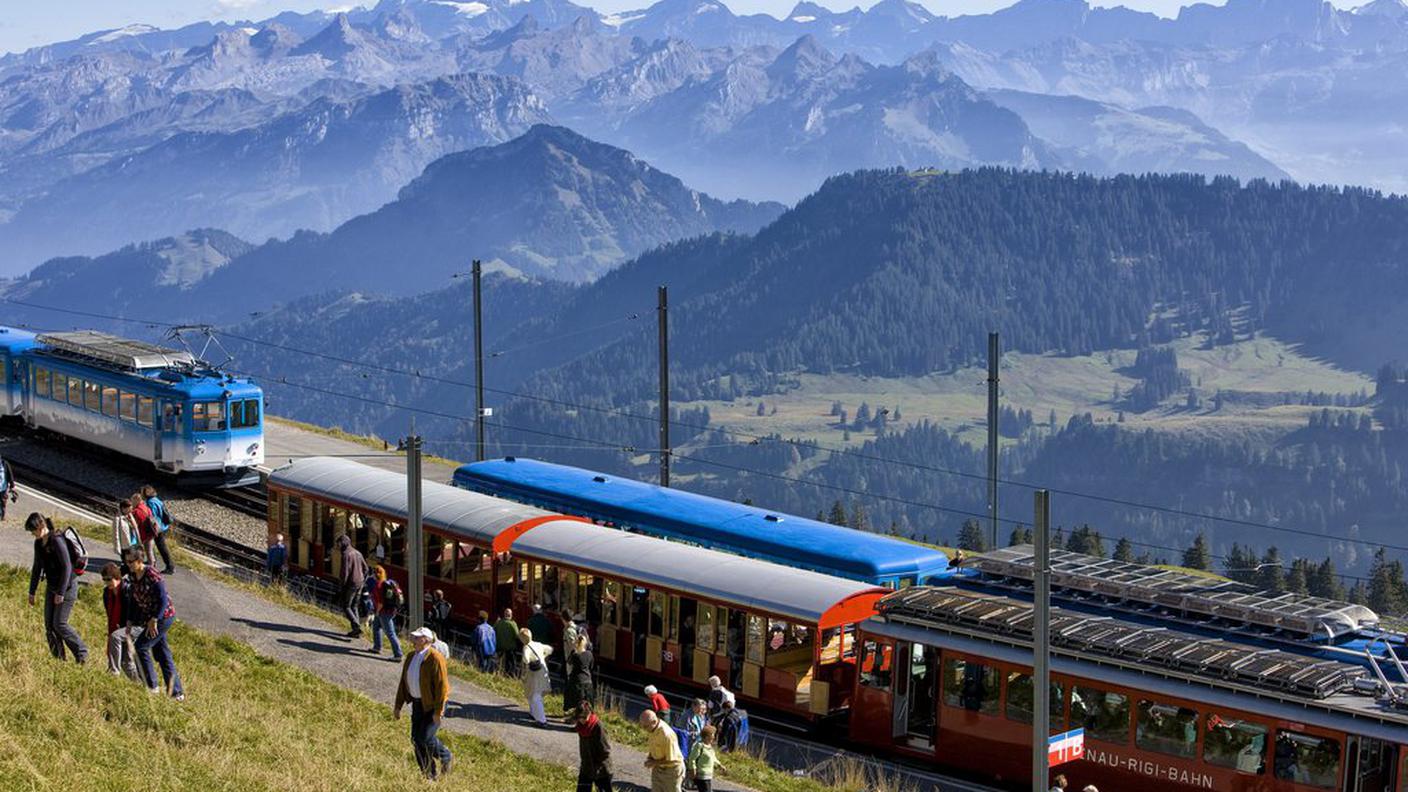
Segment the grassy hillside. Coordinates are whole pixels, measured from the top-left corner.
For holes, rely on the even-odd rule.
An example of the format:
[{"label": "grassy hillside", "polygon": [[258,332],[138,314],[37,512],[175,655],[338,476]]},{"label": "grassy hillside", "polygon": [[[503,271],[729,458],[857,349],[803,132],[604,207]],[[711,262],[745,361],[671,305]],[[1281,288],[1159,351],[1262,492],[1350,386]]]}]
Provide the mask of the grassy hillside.
[{"label": "grassy hillside", "polygon": [[[370,790],[410,788],[421,784],[407,737],[407,721],[392,721],[388,708],[324,681],[301,669],[260,657],[244,645],[179,625],[172,631],[174,650],[189,697],[182,705],[147,693],[139,684],[107,675],[99,641],[103,628],[101,602],[94,591],[84,591],[72,621],[94,651],[87,667],[56,663],[48,656],[42,637],[42,611],[23,605],[28,572],[0,565],[0,665],[9,689],[0,706],[0,738],[9,749],[0,754],[0,777],[6,790],[86,789],[91,790]],[[458,790],[557,790],[571,788],[569,770],[521,757],[497,745],[473,738],[445,735],[461,768],[443,788]],[[474,768],[494,767],[494,773],[473,772]]]}]

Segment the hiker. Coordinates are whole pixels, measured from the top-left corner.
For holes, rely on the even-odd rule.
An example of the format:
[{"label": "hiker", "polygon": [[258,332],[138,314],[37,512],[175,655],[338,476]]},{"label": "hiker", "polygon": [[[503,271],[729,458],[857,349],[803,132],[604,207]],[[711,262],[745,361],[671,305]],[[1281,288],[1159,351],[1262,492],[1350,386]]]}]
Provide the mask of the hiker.
[{"label": "hiker", "polygon": [[693,742],[685,763],[688,777],[693,781],[694,789],[698,792],[712,792],[712,782],[715,772],[725,772],[725,768],[718,760],[715,747],[716,729],[712,726],[705,726],[702,730],[699,739]]},{"label": "hiker", "polygon": [[130,584],[124,580],[121,568],[115,563],[109,562],[102,569],[101,576],[104,583],[103,600],[107,621],[107,651],[108,671],[115,676],[125,674],[129,679],[140,679],[135,658],[135,647],[129,625],[130,618],[133,608],[130,595]]},{"label": "hiker", "polygon": [[156,564],[156,557],[155,540],[157,533],[155,522],[150,508],[147,504],[140,491],[129,495],[132,519],[137,528],[140,545],[146,557],[146,564],[154,569]]},{"label": "hiker", "polygon": [[489,615],[487,611],[480,610],[478,614],[478,622],[473,632],[473,648],[480,670],[487,673],[492,673],[495,669],[498,651],[497,646],[497,633],[494,627],[489,624]]},{"label": "hiker", "polygon": [[531,634],[533,641],[544,644],[551,644],[552,624],[550,618],[544,613],[541,605],[535,604],[532,608],[532,614],[527,623],[527,627]]},{"label": "hiker", "polygon": [[411,706],[411,739],[417,761],[424,776],[430,779],[442,778],[450,773],[453,757],[437,736],[450,692],[446,658],[432,646],[436,638],[430,629],[422,627],[412,632],[413,651],[405,658],[394,703],[394,717],[399,720],[403,708],[408,702]]},{"label": "hiker", "polygon": [[163,562],[162,575],[170,575],[176,571],[167,544],[167,536],[172,526],[174,521],[165,504],[158,496],[156,489],[150,485],[144,485],[141,490],[141,495],[150,511],[155,533],[154,539],[156,548]]},{"label": "hiker", "polygon": [[531,717],[536,724],[543,727],[548,725],[543,700],[543,696],[550,691],[551,684],[548,673],[547,658],[553,653],[553,648],[547,644],[534,640],[531,632],[525,627],[518,632],[522,647],[523,683]]},{"label": "hiker", "polygon": [[372,652],[380,655],[382,636],[384,633],[391,647],[393,661],[400,660],[403,656],[395,621],[404,598],[398,584],[388,577],[384,567],[376,566],[374,573],[373,606],[376,614],[373,620],[372,631]]},{"label": "hiker", "polygon": [[16,501],[18,497],[13,469],[8,462],[0,458],[0,521],[4,521],[9,503]]},{"label": "hiker", "polygon": [[496,634],[496,646],[499,659],[499,667],[506,675],[517,676],[519,672],[519,661],[521,654],[521,645],[518,626],[513,619],[512,609],[506,608],[498,622],[494,626]]},{"label": "hiker", "polygon": [[645,710],[639,717],[640,726],[647,735],[647,757],[644,762],[644,766],[651,771],[651,792],[681,792],[684,773],[684,761],[675,732],[651,710]]},{"label": "hiker", "polygon": [[571,717],[572,709],[567,709],[567,702],[594,702],[594,695],[592,673],[594,669],[594,654],[590,651],[587,637],[584,633],[578,635],[565,660],[566,673],[563,698],[566,717]]},{"label": "hiker", "polygon": [[664,721],[670,722],[671,707],[667,699],[659,692],[657,687],[653,685],[646,685],[643,691],[646,697],[646,708],[652,710]]},{"label": "hiker", "polygon": [[136,639],[135,650],[150,692],[155,693],[161,691],[155,684],[157,676],[152,657],[160,667],[166,692],[179,702],[185,699],[182,683],[174,662],[167,636],[175,616],[174,606],[163,580],[154,567],[147,566],[143,552],[136,548],[129,548],[123,555],[132,579],[130,586],[132,609],[131,623],[138,625],[145,624],[145,628]]},{"label": "hiker", "polygon": [[722,706],[725,701],[734,702],[735,698],[734,694],[723,686],[719,676],[710,676],[707,681],[711,691],[707,694],[708,707],[711,717],[717,717],[722,710]]},{"label": "hiker", "polygon": [[29,515],[25,523],[25,530],[34,536],[33,556],[28,601],[33,606],[41,573],[46,582],[44,598],[44,619],[46,638],[52,655],[61,661],[66,659],[65,647],[72,652],[77,663],[81,665],[87,661],[88,649],[75,629],[67,623],[78,596],[78,583],[73,564],[73,555],[76,551],[65,537],[60,535],[49,518],[36,512]]},{"label": "hiker", "polygon": [[276,534],[267,548],[266,557],[266,570],[270,584],[281,585],[285,584],[287,572],[288,550],[285,544],[285,540],[283,534]]},{"label": "hiker", "polygon": [[437,589],[432,592],[432,599],[425,609],[425,621],[439,634],[448,634],[452,609],[452,604],[445,598],[443,590]]},{"label": "hiker", "polygon": [[120,560],[124,551],[130,547],[140,547],[140,538],[136,523],[132,513],[132,505],[130,500],[124,499],[117,502],[118,510],[112,521],[113,541],[113,550]]},{"label": "hiker", "polygon": [[719,749],[726,752],[732,752],[738,748],[743,728],[743,713],[735,707],[735,702],[731,699],[725,701],[713,725],[716,727]]},{"label": "hiker", "polygon": [[597,792],[612,792],[611,747],[603,724],[593,710],[592,703],[582,700],[576,708],[575,729],[579,737],[579,750],[580,764],[576,792],[591,792],[594,785]]},{"label": "hiker", "polygon": [[350,538],[345,534],[340,534],[335,543],[341,552],[340,589],[339,600],[350,627],[347,637],[357,638],[362,635],[361,625],[356,612],[357,598],[368,572],[366,563],[361,553],[353,547]]}]

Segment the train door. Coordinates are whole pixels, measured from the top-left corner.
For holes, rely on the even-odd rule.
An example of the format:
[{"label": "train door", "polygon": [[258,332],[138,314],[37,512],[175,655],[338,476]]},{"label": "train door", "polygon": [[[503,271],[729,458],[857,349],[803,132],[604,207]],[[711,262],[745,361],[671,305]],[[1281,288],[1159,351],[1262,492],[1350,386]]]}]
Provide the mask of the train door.
[{"label": "train door", "polygon": [[896,683],[892,723],[892,738],[896,742],[922,748],[932,748],[935,743],[937,728],[937,704],[939,669],[939,654],[936,647],[900,641],[896,645]]},{"label": "train door", "polygon": [[157,405],[158,424],[154,433],[155,439],[155,461],[165,468],[174,470],[180,468],[183,461],[181,450],[182,446],[180,441],[182,430],[182,403],[162,400]]},{"label": "train door", "polygon": [[1347,792],[1397,792],[1397,786],[1395,782],[1397,754],[1396,745],[1377,739],[1350,735],[1347,741],[1345,779],[1342,788]]}]

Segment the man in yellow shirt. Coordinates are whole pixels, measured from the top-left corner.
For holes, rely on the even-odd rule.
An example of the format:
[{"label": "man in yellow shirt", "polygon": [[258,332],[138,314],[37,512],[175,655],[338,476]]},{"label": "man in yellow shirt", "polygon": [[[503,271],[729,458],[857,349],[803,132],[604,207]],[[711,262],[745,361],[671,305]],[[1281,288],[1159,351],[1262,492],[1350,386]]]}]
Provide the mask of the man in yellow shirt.
[{"label": "man in yellow shirt", "polygon": [[641,727],[647,734],[647,757],[643,765],[651,771],[651,792],[681,792],[684,775],[684,761],[676,734],[671,727],[659,719],[654,711],[648,710],[641,714],[639,721]]}]

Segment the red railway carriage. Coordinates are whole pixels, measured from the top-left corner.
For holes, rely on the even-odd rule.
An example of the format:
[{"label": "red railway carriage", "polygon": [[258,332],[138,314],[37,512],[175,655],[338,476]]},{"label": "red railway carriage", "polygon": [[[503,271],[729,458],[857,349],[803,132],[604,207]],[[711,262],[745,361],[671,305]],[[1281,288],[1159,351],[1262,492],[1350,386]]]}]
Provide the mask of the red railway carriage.
[{"label": "red railway carriage", "polygon": [[[336,537],[345,533],[371,563],[381,563],[405,585],[407,498],[405,476],[345,459],[317,457],[298,460],[271,473],[268,480],[269,535],[284,534],[288,545],[290,568],[335,579],[340,574],[341,554],[331,551]],[[581,520],[427,481],[422,490],[422,521],[425,531],[425,590],[443,589],[456,614],[471,616],[481,610],[495,611],[510,602],[513,570],[506,557],[514,539],[538,525],[557,520],[577,522]]]},{"label": "red railway carriage", "polygon": [[595,633],[596,652],[603,665],[672,682],[678,687],[700,686],[713,674],[728,682],[743,703],[751,702],[804,717],[824,717],[846,709],[854,680],[854,626],[874,613],[874,605],[887,590],[872,585],[594,525],[550,521],[523,535],[512,545],[516,571],[515,604],[520,607],[542,602],[548,609],[581,612]]},{"label": "red railway carriage", "polygon": [[[1275,650],[1262,650],[1199,636],[1122,620],[1057,612],[1053,616],[1053,635],[1086,635],[1083,649],[1053,648],[1050,733],[1085,728],[1085,758],[1052,770],[1067,774],[1076,790],[1092,783],[1103,789],[1305,792],[1340,789],[1349,792],[1397,792],[1408,784],[1408,712],[1391,710],[1373,697],[1354,692],[1362,667]],[[898,592],[879,605],[883,615],[864,622],[858,637],[860,657],[850,723],[852,739],[880,750],[918,757],[1016,789],[1029,785],[1032,705],[1030,602],[972,592],[938,588]],[[1157,642],[1158,656],[1136,661],[1127,649],[1140,641]]]}]

